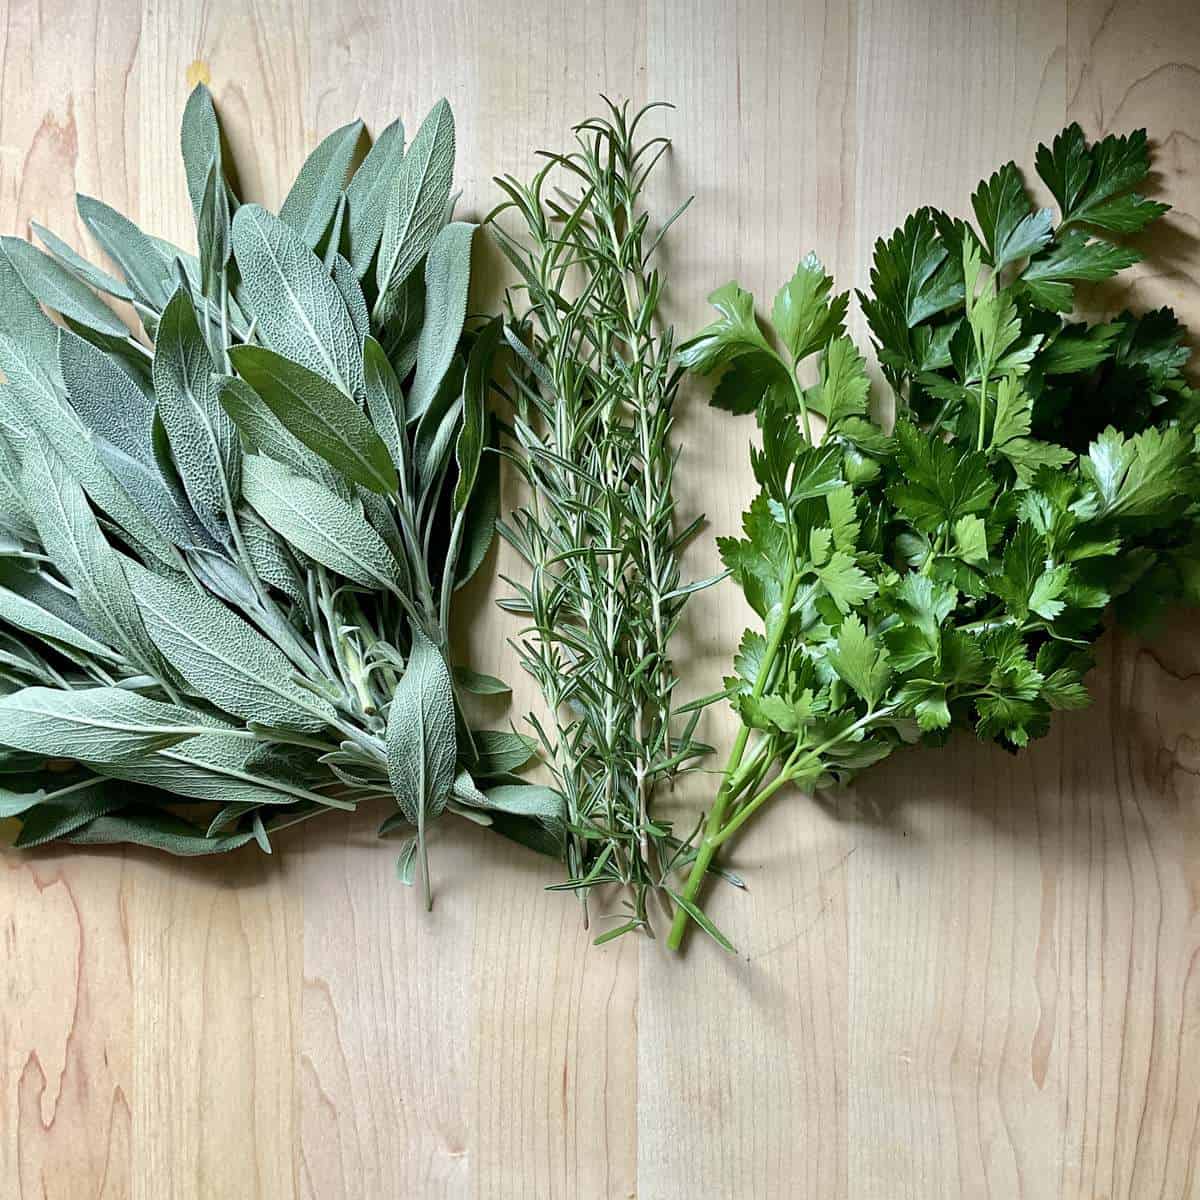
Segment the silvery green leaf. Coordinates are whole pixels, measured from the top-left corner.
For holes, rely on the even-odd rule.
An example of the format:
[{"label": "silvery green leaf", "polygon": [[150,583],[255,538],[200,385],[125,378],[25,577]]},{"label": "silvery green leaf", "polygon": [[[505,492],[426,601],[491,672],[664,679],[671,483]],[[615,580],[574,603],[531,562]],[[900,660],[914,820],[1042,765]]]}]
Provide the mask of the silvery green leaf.
[{"label": "silvery green leaf", "polygon": [[441,226],[453,174],[455,143],[454,120],[449,105],[443,98],[433,107],[404,156],[388,199],[376,274],[379,298],[373,315],[381,325],[391,318],[394,302],[402,286],[430,249]]},{"label": "silvery green leaf", "polygon": [[357,277],[362,279],[369,269],[383,231],[389,192],[403,162],[405,135],[402,123],[397,119],[382,131],[347,185],[349,256]]},{"label": "silvery green leaf", "polygon": [[419,629],[413,629],[413,646],[407,669],[396,688],[389,710],[387,736],[389,778],[400,808],[422,837],[427,820],[441,814],[451,794],[456,772],[457,751],[453,692],[450,676],[440,652]]},{"label": "silvery green leaf", "polygon": [[396,865],[397,876],[400,882],[406,886],[413,887],[417,859],[418,839],[416,835],[411,835],[402,842]]},{"label": "silvery green leaf", "polygon": [[110,257],[118,264],[126,280],[138,296],[156,310],[161,310],[169,298],[171,271],[171,258],[165,255],[157,242],[145,234],[132,221],[101,201],[80,193],[76,198],[79,214]]},{"label": "silvery green leaf", "polygon": [[308,157],[280,209],[279,218],[294,229],[309,247],[315,247],[329,225],[345,183],[363,127],[362,120],[357,120],[328,135]]},{"label": "silvery green leaf", "polygon": [[83,281],[98,290],[131,303],[135,295],[128,285],[86,260],[72,247],[52,232],[32,221],[31,228],[56,260]]},{"label": "silvery green leaf", "polygon": [[98,817],[64,839],[72,844],[83,845],[126,843],[145,846],[178,856],[187,857],[227,852],[237,849],[254,839],[253,831],[218,837],[207,837],[202,829],[167,811],[150,807],[134,806],[113,814]]},{"label": "silvery green leaf", "polygon": [[4,433],[0,430],[0,522],[9,534],[28,542],[37,542],[38,535],[29,503],[26,499],[22,478],[22,466],[20,458]]},{"label": "silvery green leaf", "polygon": [[343,300],[360,343],[370,334],[370,321],[366,302],[361,286],[352,266],[341,254],[336,254],[333,260],[331,276]]},{"label": "silvery green leaf", "polygon": [[536,744],[532,738],[514,732],[483,730],[472,730],[472,737],[476,752],[472,773],[477,778],[508,774],[525,764],[535,754]]},{"label": "silvery green leaf", "polygon": [[333,275],[335,261],[338,256],[342,242],[347,210],[347,204],[345,192],[338,194],[337,202],[332,215],[325,229],[314,248],[314,251],[329,274]]},{"label": "silvery green leaf", "polygon": [[58,330],[27,289],[21,277],[7,255],[0,254],[0,294],[5,298],[0,307],[0,368],[12,389],[41,416],[55,415],[65,391],[58,362]]},{"label": "silvery green leaf", "polygon": [[199,254],[201,295],[215,298],[219,293],[219,283],[232,254],[231,235],[231,217],[227,190],[218,157],[213,160],[207,175],[197,220],[197,241]]},{"label": "silvery green leaf", "polygon": [[470,252],[475,225],[466,223],[452,223],[438,233],[429,250],[425,271],[425,307],[417,353],[416,372],[408,398],[407,415],[410,422],[418,420],[431,404],[453,359],[462,331],[465,318],[470,275]]},{"label": "silvery green leaf", "polygon": [[180,142],[189,195],[195,216],[199,219],[203,204],[205,191],[210,171],[214,162],[219,164],[221,156],[220,131],[210,91],[203,83],[198,83],[191,92],[186,103],[181,123]]},{"label": "silvery green leaf", "polygon": [[290,228],[259,205],[241,206],[233,221],[233,248],[259,336],[265,345],[332,382],[348,396],[361,396],[363,380],[362,345],[337,287],[311,249]]},{"label": "silvery green leaf", "polygon": [[129,331],[124,324],[92,290],[53,258],[22,239],[4,236],[0,241],[6,256],[23,281],[27,291],[43,304],[78,323],[119,338],[128,338]]},{"label": "silvery green leaf", "polygon": [[[19,393],[28,423],[37,428],[63,460],[68,470],[102,511],[114,520],[135,544],[165,564],[171,562],[171,543],[154,519],[134,499],[104,461],[99,450],[82,426],[73,409],[54,390],[31,387],[27,392]],[[3,357],[4,339],[0,333],[0,367],[6,366]],[[64,388],[61,372],[56,367],[59,388]],[[0,311],[12,306],[0,306]]]},{"label": "silvery green leaf", "polygon": [[229,512],[236,502],[240,483],[240,454],[235,426],[220,403],[213,379],[214,365],[187,292],[178,288],[161,315],[153,364],[153,377],[158,409],[184,489],[195,512],[219,542],[227,536]]},{"label": "silvery green leaf", "polygon": [[229,355],[236,369],[284,425],[309,448],[343,472],[348,478],[379,493],[394,493],[398,484],[389,451],[357,404],[324,377],[266,348],[246,345],[232,348]]},{"label": "silvery green leaf", "polygon": [[[32,595],[12,587],[0,585],[0,621],[16,628],[85,653],[103,661],[116,661],[120,655],[101,642],[87,629],[88,623],[81,612],[75,620],[46,605],[47,597]],[[17,583],[13,578],[8,583]]]},{"label": "silvery green leaf", "polygon": [[258,455],[246,458],[244,473],[244,497],[266,523],[297,550],[339,574],[366,586],[398,587],[401,577],[399,565],[383,539],[355,508],[318,483],[294,474],[272,460]]},{"label": "silvery green leaf", "polygon": [[106,775],[197,800],[275,805],[292,804],[305,800],[319,802],[326,807],[353,808],[352,802],[322,797],[305,787],[302,773],[292,769],[264,743],[214,733],[195,736],[183,743],[131,761],[98,765],[96,769]]},{"label": "silvery green leaf", "polygon": [[367,411],[376,430],[386,445],[398,471],[406,471],[405,439],[403,431],[405,401],[401,385],[380,344],[371,336],[364,341],[365,388]]},{"label": "silvery green leaf", "polygon": [[119,687],[99,687],[67,691],[33,686],[0,698],[0,740],[5,746],[51,757],[74,759],[84,762],[113,763],[139,757],[193,737],[197,724],[196,716],[180,706],[156,701]]},{"label": "silvery green leaf", "polygon": [[196,531],[175,496],[166,484],[157,464],[126,453],[122,448],[94,435],[91,441],[102,465],[140,514],[152,524],[156,537],[163,538],[175,546],[188,547],[197,544]]},{"label": "silvery green leaf", "polygon": [[283,425],[254,389],[244,380],[230,376],[218,376],[216,380],[220,402],[241,433],[250,450],[270,457],[284,464],[297,473],[317,480],[347,499],[351,496],[351,486],[342,475],[321,457],[313,452]]},{"label": "silvery green leaf", "polygon": [[447,466],[463,416],[463,401],[458,397],[444,413],[440,421],[429,437],[418,441],[416,452],[419,484],[422,503],[426,501],[430,491],[440,480]]},{"label": "silvery green leaf", "polygon": [[42,546],[74,590],[80,609],[108,643],[123,652],[139,670],[158,675],[165,666],[147,633],[123,569],[122,558],[107,542],[88,504],[83,491],[52,448],[35,437],[28,441],[23,468],[23,479]]},{"label": "silvery green leaf", "polygon": [[456,684],[464,691],[479,695],[508,695],[511,691],[510,686],[498,678],[477,672],[470,668],[463,666],[455,666],[452,673]]},{"label": "silvery green leaf", "polygon": [[43,788],[33,791],[16,791],[5,788],[0,788],[0,820],[16,817],[43,802],[49,797],[53,796],[53,791],[48,792]]},{"label": "silvery green leaf", "polygon": [[495,420],[489,417],[489,431],[486,443],[489,452],[484,453],[478,470],[474,487],[465,511],[464,531],[462,543],[455,568],[455,589],[461,588],[468,582],[483,563],[494,539],[500,499],[499,456],[496,450]]},{"label": "silvery green leaf", "polygon": [[168,578],[130,563],[127,570],[148,631],[161,653],[195,692],[232,715],[283,729],[317,731],[335,716],[332,707],[294,682],[292,665],[281,650],[223,604],[180,577]]},{"label": "silvery green leaf", "polygon": [[59,340],[59,362],[62,375],[74,411],[91,431],[117,446],[127,454],[144,462],[152,461],[152,425],[155,403],[130,375],[98,348],[77,335],[62,331]]},{"label": "silvery green leaf", "polygon": [[419,339],[424,316],[425,294],[424,280],[422,273],[413,273],[390,303],[394,310],[387,325],[379,331],[379,338],[398,378],[402,381],[408,378],[416,364]]},{"label": "silvery green leaf", "polygon": [[262,581],[277,589],[299,605],[305,602],[305,590],[293,556],[286,542],[279,537],[249,509],[244,508],[237,514],[245,546],[255,570]]},{"label": "silvery green leaf", "polygon": [[42,793],[43,798],[32,811],[27,811],[22,820],[21,831],[12,844],[19,848],[30,848],[48,843],[68,835],[97,817],[118,810],[129,802],[130,797],[121,793],[128,790],[114,787],[108,780],[92,777],[76,785],[48,793]]},{"label": "silvery green leaf", "polygon": [[481,331],[470,351],[463,387],[464,414],[462,427],[458,435],[455,452],[458,469],[458,477],[453,495],[452,508],[456,514],[465,508],[475,484],[487,431],[487,417],[486,402],[492,363],[502,322],[496,317]]},{"label": "silvery green leaf", "polygon": [[[467,770],[463,769],[458,771],[455,777],[452,789],[452,797],[464,804],[486,807],[486,798],[477,786]],[[457,668],[454,674],[457,678]]]}]

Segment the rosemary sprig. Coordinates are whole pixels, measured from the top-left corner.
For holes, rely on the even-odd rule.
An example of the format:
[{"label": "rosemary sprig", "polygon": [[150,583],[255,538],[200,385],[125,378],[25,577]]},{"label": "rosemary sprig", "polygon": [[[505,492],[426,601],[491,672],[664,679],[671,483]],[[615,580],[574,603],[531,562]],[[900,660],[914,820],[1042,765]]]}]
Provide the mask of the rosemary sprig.
[{"label": "rosemary sprig", "polygon": [[535,678],[551,715],[548,724],[529,716],[568,809],[568,888],[585,898],[596,887],[615,883],[626,890],[627,918],[598,941],[649,926],[648,894],[671,893],[670,874],[691,859],[691,847],[653,814],[655,793],[709,750],[693,737],[701,708],[693,707],[681,724],[669,646],[689,596],[715,580],[680,585],[679,555],[702,523],[699,517],[678,530],[672,486],[678,453],[671,442],[680,372],[673,362],[674,334],[657,319],[664,280],[651,260],[664,233],[687,206],[686,201],[653,234],[641,200],[652,170],[670,144],[663,136],[639,140],[638,128],[653,104],[636,111],[606,101],[608,113],[577,125],[573,152],[545,154],[546,163],[527,185],[509,176],[496,181],[509,198],[492,216],[513,210],[525,226],[517,238],[493,221],[494,235],[523,280],[506,334],[515,356],[510,457],[528,489],[528,500],[497,527],[531,570],[503,606],[530,619],[514,643],[524,668]]}]

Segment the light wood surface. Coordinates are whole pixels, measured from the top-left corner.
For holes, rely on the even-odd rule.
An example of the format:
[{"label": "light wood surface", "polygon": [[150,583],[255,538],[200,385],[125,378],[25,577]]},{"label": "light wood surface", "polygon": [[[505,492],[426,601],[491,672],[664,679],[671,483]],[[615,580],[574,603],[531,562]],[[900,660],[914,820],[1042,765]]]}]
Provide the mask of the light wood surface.
[{"label": "light wood surface", "polygon": [[[1052,734],[1020,759],[960,739],[944,752],[900,754],[832,807],[784,796],[735,849],[750,890],[712,892],[711,910],[742,950],[736,959],[695,938],[682,962],[645,939],[592,949],[571,900],[542,891],[554,869],[485,835],[448,829],[435,844],[437,908],[427,916],[395,879],[391,852],[373,839],[374,818],[316,822],[275,854],[190,863],[117,850],[0,856],[0,1197],[123,1200],[392,1200],[396,1197],[769,1198],[876,1200],[1200,1198],[1200,620],[1179,619],[1154,643],[1106,638],[1091,711],[1057,717]],[[658,200],[697,199],[669,248],[673,318],[684,332],[702,321],[706,291],[731,277],[767,297],[803,252],[816,248],[845,286],[865,282],[872,242],[919,202],[965,210],[975,180],[1007,158],[1030,165],[1035,144],[1074,118],[1093,134],[1145,125],[1159,144],[1160,193],[1176,207],[1133,286],[1094,303],[1170,304],[1200,328],[1200,7],[1187,0],[693,0],[358,2],[0,0],[0,229],[25,234],[30,217],[87,246],[71,193],[95,193],[165,236],[187,239],[191,219],[177,153],[177,123],[191,82],[209,79],[234,153],[243,195],[274,205],[317,136],[360,113],[374,130],[398,113],[412,126],[443,92],[457,112],[463,210],[479,216],[493,203],[492,174],[524,171],[605,93],[677,103],[659,124],[676,142]],[[714,533],[731,530],[750,491],[744,430],[706,409],[697,390],[684,415],[683,508],[706,509]],[[731,586],[698,598],[678,651],[689,693],[714,687],[747,616]],[[456,620],[478,666],[516,681],[515,714],[534,703],[503,641],[510,629],[485,581],[468,592]],[[495,304],[498,255],[482,248],[478,304]],[[703,538],[687,567],[706,575],[714,554]],[[708,740],[726,747],[731,725],[713,713]],[[702,780],[676,799],[681,809],[704,804]]]}]

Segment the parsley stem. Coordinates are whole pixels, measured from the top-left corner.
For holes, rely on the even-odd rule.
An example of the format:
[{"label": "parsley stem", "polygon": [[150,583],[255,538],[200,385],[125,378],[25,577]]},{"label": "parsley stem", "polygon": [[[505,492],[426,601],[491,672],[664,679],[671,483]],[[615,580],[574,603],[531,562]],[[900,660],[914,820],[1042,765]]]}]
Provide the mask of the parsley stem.
[{"label": "parsley stem", "polygon": [[[749,727],[743,724],[737,736],[724,772],[723,779],[705,823],[703,838],[681,895],[690,903],[695,901],[719,844],[717,838],[721,831],[727,808],[735,793],[749,736]],[[773,664],[785,635],[792,606],[800,580],[799,575],[793,571],[789,576],[780,603],[780,618],[767,643],[751,694],[754,699],[760,699],[767,685]],[[681,904],[676,910],[667,943],[672,951],[680,948],[690,918]]]}]

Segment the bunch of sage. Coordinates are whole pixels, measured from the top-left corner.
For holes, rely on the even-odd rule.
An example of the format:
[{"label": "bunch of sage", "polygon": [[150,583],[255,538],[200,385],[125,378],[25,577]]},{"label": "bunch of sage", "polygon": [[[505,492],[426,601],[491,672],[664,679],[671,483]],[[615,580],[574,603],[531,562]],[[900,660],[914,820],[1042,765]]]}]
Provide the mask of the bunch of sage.
[{"label": "bunch of sage", "polygon": [[[1139,261],[1139,253],[1112,237],[1139,232],[1167,210],[1139,193],[1150,168],[1145,131],[1088,144],[1076,125],[1037,151],[1037,170],[1060,210],[1036,209],[1011,161],[981,183],[971,199],[978,228],[926,207],[875,247],[871,294],[859,295],[897,408],[891,434],[870,419],[866,364],[843,331],[848,299],[811,256],[776,296],[769,326],[758,322],[752,296],[731,283],[711,295],[720,317],[681,350],[680,359],[701,373],[726,368],[711,402],[729,413],[755,413],[763,442],[751,455],[759,491],[744,517],[744,537],[721,539],[721,554],[765,628],[745,633],[724,692],[742,722],[683,894],[694,902],[714,856],[772,796],[790,784],[813,791],[846,782],[905,743],[942,744],[956,727],[1015,751],[1048,732],[1052,711],[1085,706],[1092,648],[1110,606],[1120,622],[1144,629],[1173,602],[1200,603],[1200,398],[1184,378],[1184,331],[1167,309],[1095,323],[1069,319],[1077,284],[1104,280]],[[816,384],[801,384],[801,363],[818,360]],[[690,913],[682,909],[669,939],[678,948]]]},{"label": "bunch of sage", "polygon": [[699,517],[679,527],[672,487],[678,451],[671,441],[679,379],[672,333],[658,319],[664,280],[652,261],[657,246],[686,203],[656,229],[642,206],[643,191],[668,142],[662,137],[639,140],[639,125],[648,112],[610,104],[607,114],[579,124],[571,153],[545,153],[546,163],[527,185],[509,176],[496,181],[509,198],[493,216],[515,213],[523,229],[519,235],[493,221],[494,235],[521,278],[505,335],[515,359],[508,396],[514,412],[509,456],[525,488],[526,499],[499,527],[530,571],[502,606],[529,621],[513,641],[522,664],[539,685],[549,718],[528,717],[567,808],[567,880],[559,886],[586,899],[593,890],[615,887],[623,897],[616,924],[597,937],[598,943],[651,924],[650,895],[679,903],[671,878],[692,859],[691,837],[679,838],[654,811],[655,794],[708,751],[693,737],[700,708],[677,706],[670,645],[689,595],[712,582],[680,583],[679,553],[702,524]]},{"label": "bunch of sage", "polygon": [[[419,856],[428,897],[427,825],[446,810],[557,854],[562,836],[558,797],[511,774],[531,756],[531,741],[512,733],[469,728],[457,691],[503,691],[500,682],[448,665],[452,595],[481,565],[492,539],[498,505],[497,430],[484,405],[500,322],[466,322],[473,224],[453,220],[454,119],[445,100],[435,106],[408,147],[400,122],[387,126],[360,162],[361,121],[332,132],[307,159],[277,215],[237,200],[224,169],[221,135],[209,92],[200,86],[187,101],[180,140],[198,237],[196,256],[148,234],[102,202],[80,195],[78,212],[120,275],[93,266],[53,233],[34,227],[46,250],[6,237],[0,253],[0,621],[0,815],[20,819],[18,844],[134,842],[185,855],[227,851],[319,814],[380,798],[394,807],[379,831],[409,830],[400,853],[401,876],[410,881]],[[143,339],[97,292],[132,306]]]}]

